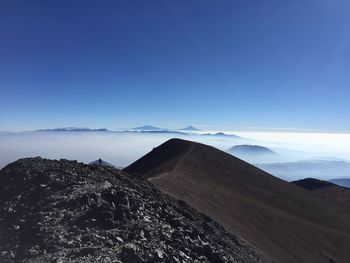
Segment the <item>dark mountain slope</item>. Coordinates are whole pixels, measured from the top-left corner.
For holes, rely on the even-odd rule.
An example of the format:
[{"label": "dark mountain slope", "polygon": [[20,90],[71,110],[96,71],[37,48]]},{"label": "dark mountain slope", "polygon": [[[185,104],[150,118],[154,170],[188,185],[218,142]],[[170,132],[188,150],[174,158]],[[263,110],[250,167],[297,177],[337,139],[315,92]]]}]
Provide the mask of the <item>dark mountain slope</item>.
[{"label": "dark mountain slope", "polygon": [[208,217],[197,212],[182,201],[177,201],[161,193],[145,180],[130,176],[114,168],[102,166],[91,166],[67,160],[54,161],[37,158],[19,160],[3,168],[0,173],[0,262],[146,262],[261,262],[254,251],[233,235],[228,233],[220,226]]},{"label": "dark mountain slope", "polygon": [[327,181],[324,181],[312,178],[307,178],[305,179],[304,179],[292,182],[293,183],[306,189],[314,192],[314,193],[327,200],[332,200],[338,204],[344,206],[345,211],[347,211],[347,213],[350,213],[350,189],[348,188],[342,187]]},{"label": "dark mountain slope", "polygon": [[326,187],[330,187],[335,186],[334,184],[329,182],[312,178],[305,178],[307,179],[303,179],[291,182],[294,184],[302,187],[306,189],[311,191]]},{"label": "dark mountain slope", "polygon": [[266,261],[273,260],[277,262],[333,262],[347,262],[350,256],[350,217],[337,205],[297,186],[274,177],[259,169],[243,161],[212,147],[197,143],[176,139],[171,139],[125,169],[129,173],[141,175],[147,178],[161,190],[187,202],[191,205],[215,219],[233,233],[237,233],[252,244],[264,251],[266,255]]},{"label": "dark mountain slope", "polygon": [[166,171],[174,169],[175,165],[178,163],[179,159],[189,151],[193,145],[193,144],[188,141],[182,140],[170,140],[168,144],[163,144],[154,149],[148,154],[124,169],[124,171],[128,173],[130,172],[134,175],[140,175],[138,176],[148,177],[148,173],[151,172],[154,174],[158,172]]},{"label": "dark mountain slope", "polygon": [[340,186],[341,186],[345,187],[350,188],[350,178],[336,178],[338,179],[334,179],[328,180],[331,182]]}]

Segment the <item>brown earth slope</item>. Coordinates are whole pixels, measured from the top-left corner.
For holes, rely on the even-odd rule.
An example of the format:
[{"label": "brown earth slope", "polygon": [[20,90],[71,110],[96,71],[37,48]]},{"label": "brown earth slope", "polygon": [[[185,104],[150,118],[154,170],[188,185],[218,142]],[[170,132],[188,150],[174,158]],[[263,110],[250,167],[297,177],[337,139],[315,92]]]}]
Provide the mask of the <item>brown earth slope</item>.
[{"label": "brown earth slope", "polygon": [[314,194],[318,195],[322,198],[329,200],[331,200],[344,207],[345,212],[349,213],[350,211],[350,189],[345,187],[342,187],[330,182],[316,179],[314,178],[307,178],[305,179],[304,179],[292,182],[293,183],[306,189],[313,192]]},{"label": "brown earth slope", "polygon": [[145,177],[163,191],[185,201],[197,209],[207,214],[233,233],[237,234],[265,253],[265,262],[349,262],[350,254],[350,215],[344,208],[331,200],[326,200],[311,192],[293,184],[281,180],[241,160],[212,147],[197,143],[176,139],[171,139],[158,147],[125,169],[129,173]]}]

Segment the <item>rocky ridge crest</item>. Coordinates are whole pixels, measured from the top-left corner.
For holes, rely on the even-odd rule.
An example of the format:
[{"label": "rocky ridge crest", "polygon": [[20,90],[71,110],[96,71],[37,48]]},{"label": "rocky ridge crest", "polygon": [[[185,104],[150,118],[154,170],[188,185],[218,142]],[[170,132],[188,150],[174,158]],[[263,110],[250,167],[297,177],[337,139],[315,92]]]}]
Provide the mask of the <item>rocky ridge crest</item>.
[{"label": "rocky ridge crest", "polygon": [[86,165],[75,161],[59,160],[48,160],[37,157],[21,159],[3,168],[0,172],[0,262],[172,262],[260,262],[260,256],[240,239],[227,232],[213,220],[190,207],[185,202],[174,199],[160,192],[146,180],[134,177],[112,167]]}]

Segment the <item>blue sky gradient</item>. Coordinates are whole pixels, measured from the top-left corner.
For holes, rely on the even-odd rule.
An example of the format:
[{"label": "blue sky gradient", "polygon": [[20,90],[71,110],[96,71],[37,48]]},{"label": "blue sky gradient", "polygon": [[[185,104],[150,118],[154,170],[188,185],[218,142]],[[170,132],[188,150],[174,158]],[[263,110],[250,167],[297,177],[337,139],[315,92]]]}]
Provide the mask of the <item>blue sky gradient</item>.
[{"label": "blue sky gradient", "polygon": [[190,0],[162,1],[0,1],[0,130],[13,130],[77,126],[119,128],[151,124],[163,127],[176,128],[191,124],[206,128],[231,129],[263,129],[285,128],[341,132],[350,132],[350,2],[346,0],[314,0],[296,1],[262,0],[250,1],[194,1]]}]

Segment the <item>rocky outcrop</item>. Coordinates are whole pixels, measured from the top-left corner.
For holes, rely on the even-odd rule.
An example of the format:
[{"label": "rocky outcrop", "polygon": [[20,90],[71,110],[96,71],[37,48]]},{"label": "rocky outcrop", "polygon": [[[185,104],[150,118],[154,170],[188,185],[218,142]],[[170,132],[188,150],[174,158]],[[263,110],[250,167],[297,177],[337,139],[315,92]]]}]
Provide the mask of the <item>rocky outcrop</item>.
[{"label": "rocky outcrop", "polygon": [[185,202],[176,200],[158,191],[148,182],[141,178],[136,178],[112,167],[87,165],[73,161],[62,160],[58,161],[38,158],[20,159],[0,170],[0,262],[172,262],[260,262],[260,256],[241,240],[226,231],[213,220],[190,207]]}]

